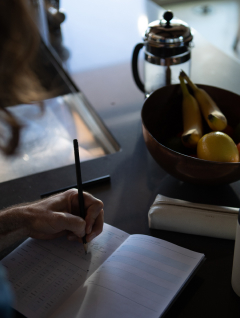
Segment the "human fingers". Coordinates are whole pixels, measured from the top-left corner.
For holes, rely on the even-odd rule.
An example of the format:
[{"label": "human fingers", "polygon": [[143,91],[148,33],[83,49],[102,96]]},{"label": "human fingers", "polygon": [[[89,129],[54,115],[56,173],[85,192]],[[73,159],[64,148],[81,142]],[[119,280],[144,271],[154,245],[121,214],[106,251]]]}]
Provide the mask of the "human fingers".
[{"label": "human fingers", "polygon": [[92,230],[89,235],[88,233],[86,236],[87,243],[88,242],[89,242],[95,238],[95,237],[101,233],[103,229],[104,217],[104,210],[102,209],[99,214],[95,221],[94,226],[93,224]]},{"label": "human fingers", "polygon": [[103,215],[103,209],[104,205],[102,201],[96,198],[90,194],[88,193],[84,193],[84,198],[85,208],[87,209],[86,214],[85,220],[86,222],[86,234],[90,234],[92,231],[93,226],[100,213],[102,212],[102,217]]},{"label": "human fingers", "polygon": [[85,229],[86,223],[81,217],[73,215],[69,213],[55,212],[53,212],[53,216],[51,219],[50,225],[55,233],[57,233],[65,230],[69,231],[73,233],[78,237],[82,238],[85,234]]},{"label": "human fingers", "polygon": [[76,235],[72,233],[68,233],[67,235],[67,239],[70,241],[77,241],[81,243],[83,243],[83,242],[82,238],[77,237]]},{"label": "human fingers", "polygon": [[[95,221],[94,225],[90,234],[86,235],[86,239],[88,243],[89,242],[95,238],[98,235],[102,232],[104,220],[104,213],[103,209],[102,210],[99,214]],[[71,233],[67,236],[69,241],[74,241],[78,240],[76,241],[82,242],[82,239],[78,238],[75,234]]]},{"label": "human fingers", "polygon": [[[91,233],[93,225],[96,219],[103,208],[104,205],[102,201],[96,198],[92,195],[90,193],[84,192],[83,193],[84,203],[86,218],[85,216],[86,226],[86,233],[89,234]],[[72,212],[69,212],[75,215],[79,215],[80,211],[79,212],[78,193],[76,189],[76,192],[69,192],[71,193],[67,194],[71,196],[71,207],[69,210]]]},{"label": "human fingers", "polygon": [[[86,223],[86,234],[90,234],[92,231],[94,225],[94,227],[94,231],[91,239],[101,233],[103,225],[103,214],[104,216],[103,207],[103,202],[95,197],[89,193],[85,192],[83,192],[84,202],[85,211],[86,215],[85,219]],[[65,192],[65,193],[68,203],[68,212],[73,214],[74,215],[79,215],[80,211],[79,212],[78,192],[76,189],[72,189]],[[71,240],[80,240],[73,234],[75,233],[72,233],[68,235],[68,239]],[[95,227],[94,224],[95,224],[97,217],[98,221]],[[98,217],[100,215],[99,219]]]},{"label": "human fingers", "polygon": [[[68,210],[71,210],[72,214],[76,214],[75,215],[79,214],[79,209],[78,194],[78,190],[76,189],[72,189],[67,191],[66,190],[65,194],[68,198],[69,202],[70,200],[71,208]],[[96,204],[103,204],[102,201],[96,198],[92,195],[90,193],[84,192],[83,191],[84,205],[86,211],[91,205]]]}]

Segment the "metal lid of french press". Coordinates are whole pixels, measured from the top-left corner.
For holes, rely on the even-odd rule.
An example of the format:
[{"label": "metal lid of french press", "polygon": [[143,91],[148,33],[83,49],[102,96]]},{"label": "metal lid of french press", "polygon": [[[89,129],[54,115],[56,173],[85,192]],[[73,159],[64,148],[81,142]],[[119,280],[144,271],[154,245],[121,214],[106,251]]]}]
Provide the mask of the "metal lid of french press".
[{"label": "metal lid of french press", "polygon": [[149,24],[147,29],[145,33],[144,41],[149,43],[148,44],[152,46],[163,47],[177,47],[187,45],[192,41],[193,37],[191,30],[187,23],[181,20],[177,19],[173,19],[173,13],[170,11],[166,11],[163,16],[163,19],[154,21]]}]

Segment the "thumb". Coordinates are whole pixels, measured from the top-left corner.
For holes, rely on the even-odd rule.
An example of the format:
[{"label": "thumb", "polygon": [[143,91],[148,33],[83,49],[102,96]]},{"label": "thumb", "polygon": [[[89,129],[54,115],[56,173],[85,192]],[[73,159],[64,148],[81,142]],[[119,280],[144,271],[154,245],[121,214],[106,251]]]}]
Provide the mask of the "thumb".
[{"label": "thumb", "polygon": [[54,225],[53,227],[58,231],[56,232],[67,230],[73,232],[76,236],[81,237],[82,237],[85,235],[85,231],[86,223],[81,217],[73,215],[68,213],[54,212]]}]

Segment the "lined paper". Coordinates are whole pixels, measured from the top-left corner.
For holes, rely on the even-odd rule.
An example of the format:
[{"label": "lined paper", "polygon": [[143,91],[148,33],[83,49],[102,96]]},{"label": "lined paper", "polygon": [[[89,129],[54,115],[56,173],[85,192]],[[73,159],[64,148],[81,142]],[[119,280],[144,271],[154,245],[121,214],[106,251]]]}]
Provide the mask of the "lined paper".
[{"label": "lined paper", "polygon": [[132,235],[123,243],[85,283],[71,297],[67,302],[60,307],[51,318],[76,317],[120,318],[125,317],[159,317],[178,292],[190,274],[201,261],[204,256],[202,254],[196,253],[167,242],[151,237],[143,235]]},{"label": "lined paper", "polygon": [[112,318],[128,317],[145,318],[157,318],[162,314],[203,259],[204,255],[186,249],[156,238],[144,235],[130,235],[109,225],[104,224],[103,232],[89,244],[89,252],[86,256],[82,244],[67,241],[65,237],[50,241],[45,241],[30,239],[26,240],[23,244],[2,260],[2,264],[5,266],[16,295],[16,302],[14,308],[29,318],[44,318],[48,317],[55,318],[81,318],[85,317]]},{"label": "lined paper", "polygon": [[2,260],[2,265],[7,269],[9,280],[15,292],[16,298],[15,309],[30,318],[47,317],[84,282],[115,250],[129,235],[122,231],[108,225],[104,223],[104,228],[102,233],[98,237],[88,244],[88,253],[86,256],[82,245],[78,242],[69,242],[65,237],[49,241],[28,239],[15,250]]}]

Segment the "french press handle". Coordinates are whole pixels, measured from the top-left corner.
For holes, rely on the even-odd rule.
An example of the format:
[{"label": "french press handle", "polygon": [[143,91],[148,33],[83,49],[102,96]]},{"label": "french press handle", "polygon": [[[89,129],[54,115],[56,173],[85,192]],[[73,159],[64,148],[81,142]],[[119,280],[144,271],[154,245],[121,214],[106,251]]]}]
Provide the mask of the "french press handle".
[{"label": "french press handle", "polygon": [[145,93],[144,85],[141,80],[139,76],[138,67],[138,56],[140,51],[144,45],[144,43],[140,43],[135,46],[132,57],[132,73],[136,84],[140,90],[144,93]]}]

